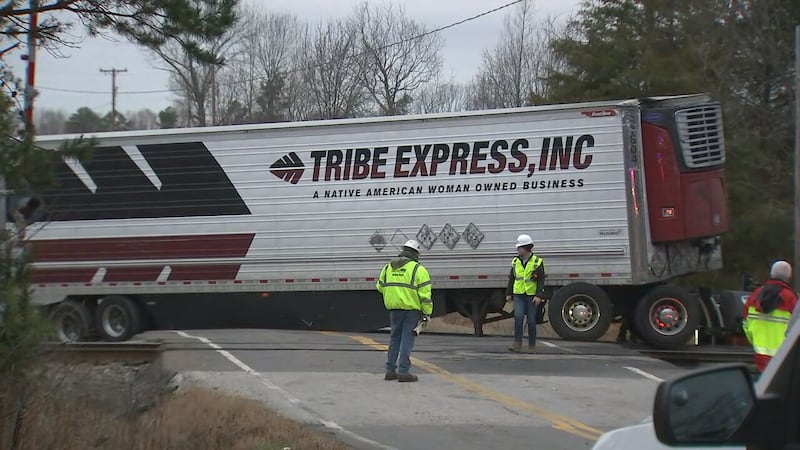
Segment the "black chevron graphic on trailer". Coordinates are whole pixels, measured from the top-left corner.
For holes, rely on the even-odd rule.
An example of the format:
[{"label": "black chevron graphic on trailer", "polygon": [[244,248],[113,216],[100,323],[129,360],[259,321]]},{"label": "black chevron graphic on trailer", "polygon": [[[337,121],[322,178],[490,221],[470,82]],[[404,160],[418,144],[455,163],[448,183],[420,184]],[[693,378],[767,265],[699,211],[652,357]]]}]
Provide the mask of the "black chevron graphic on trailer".
[{"label": "black chevron graphic on trailer", "polygon": [[305,167],[298,155],[294,152],[291,152],[275,162],[270,166],[272,174],[279,178],[292,184],[297,184],[302,176]]},{"label": "black chevron graphic on trailer", "polygon": [[48,220],[59,221],[236,215],[250,215],[250,211],[223,169],[202,142],[143,145],[136,146],[160,181],[161,187],[156,187],[121,147],[101,147],[94,150],[91,160],[83,165],[96,188],[93,194],[83,181],[62,161],[56,168],[56,188],[42,194],[48,213]]}]

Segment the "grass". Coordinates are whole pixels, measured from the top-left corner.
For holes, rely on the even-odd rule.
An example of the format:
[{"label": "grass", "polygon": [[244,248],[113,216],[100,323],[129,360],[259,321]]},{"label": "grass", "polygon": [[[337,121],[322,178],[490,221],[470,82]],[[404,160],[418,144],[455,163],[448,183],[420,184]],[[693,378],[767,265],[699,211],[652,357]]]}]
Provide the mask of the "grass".
[{"label": "grass", "polygon": [[[157,407],[134,416],[121,416],[75,398],[71,399],[39,396],[27,413],[19,449],[62,449],[66,450],[103,449],[128,449],[132,450],[179,449],[283,450],[309,449],[336,450],[349,448],[327,435],[286,419],[268,410],[259,402],[199,389],[189,389],[168,398]],[[3,420],[0,426],[1,447],[7,444],[8,420]]]}]

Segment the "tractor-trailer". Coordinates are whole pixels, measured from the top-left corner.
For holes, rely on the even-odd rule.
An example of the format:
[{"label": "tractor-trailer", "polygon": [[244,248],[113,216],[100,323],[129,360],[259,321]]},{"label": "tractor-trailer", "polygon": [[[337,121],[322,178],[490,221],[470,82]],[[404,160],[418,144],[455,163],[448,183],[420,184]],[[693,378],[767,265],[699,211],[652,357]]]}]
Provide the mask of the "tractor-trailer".
[{"label": "tractor-trailer", "polygon": [[[65,160],[57,169],[57,187],[40,195],[43,204],[42,219],[28,226],[26,244],[33,257],[32,287],[36,301],[55,319],[61,339],[124,340],[145,329],[216,328],[277,328],[364,331],[387,327],[388,317],[375,287],[377,274],[407,239],[417,239],[422,245],[421,259],[432,275],[435,316],[457,311],[472,320],[478,335],[486,322],[508,317],[504,297],[516,236],[529,233],[535,242],[534,253],[545,260],[549,323],[562,338],[592,340],[606,333],[614,317],[624,314],[643,339],[661,348],[682,345],[698,327],[731,327],[731,311],[666,282],[680,275],[721,268],[720,236],[728,229],[724,175],[725,151],[720,104],[706,94],[436,114],[195,128],[95,133],[98,146],[89,161]],[[54,149],[73,136],[39,136],[37,145]]]}]

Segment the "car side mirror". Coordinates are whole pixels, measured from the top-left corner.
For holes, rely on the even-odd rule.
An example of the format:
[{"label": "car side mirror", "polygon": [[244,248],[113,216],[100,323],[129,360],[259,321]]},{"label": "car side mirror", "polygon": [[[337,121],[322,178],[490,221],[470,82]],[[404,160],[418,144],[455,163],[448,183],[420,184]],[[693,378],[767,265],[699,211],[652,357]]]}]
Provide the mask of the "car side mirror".
[{"label": "car side mirror", "polygon": [[736,366],[722,366],[690,373],[672,380],[662,382],[657,389],[653,414],[654,425],[658,439],[663,443],[669,445],[699,445],[744,444],[743,426],[754,414],[757,404],[753,383],[745,365]]}]

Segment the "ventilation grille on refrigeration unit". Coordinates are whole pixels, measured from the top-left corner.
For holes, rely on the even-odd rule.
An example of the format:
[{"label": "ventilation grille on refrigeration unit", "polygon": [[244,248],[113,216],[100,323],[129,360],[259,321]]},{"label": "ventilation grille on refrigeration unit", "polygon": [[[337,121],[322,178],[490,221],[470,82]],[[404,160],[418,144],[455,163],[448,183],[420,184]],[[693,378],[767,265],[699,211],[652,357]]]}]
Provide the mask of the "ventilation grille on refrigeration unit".
[{"label": "ventilation grille on refrigeration unit", "polygon": [[722,113],[719,104],[714,104],[677,111],[675,114],[678,132],[684,160],[688,168],[695,169],[722,165],[725,161],[725,153],[722,120]]}]

